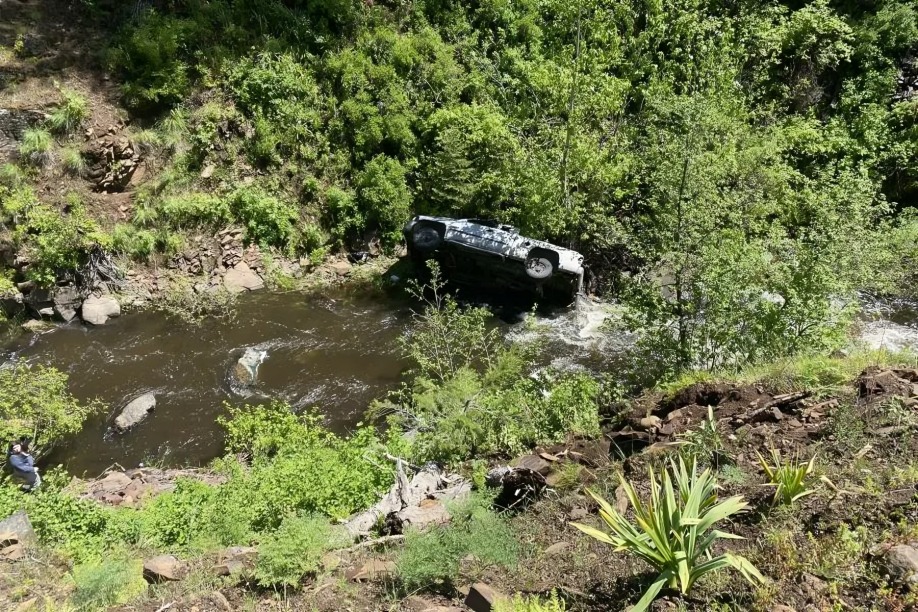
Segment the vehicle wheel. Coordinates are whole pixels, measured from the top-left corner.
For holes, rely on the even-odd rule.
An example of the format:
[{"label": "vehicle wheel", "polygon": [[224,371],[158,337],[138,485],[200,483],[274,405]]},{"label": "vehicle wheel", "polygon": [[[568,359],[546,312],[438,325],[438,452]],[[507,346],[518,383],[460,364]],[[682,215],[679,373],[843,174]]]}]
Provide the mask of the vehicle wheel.
[{"label": "vehicle wheel", "polygon": [[442,241],[440,233],[433,227],[421,225],[414,228],[412,234],[412,241],[414,248],[418,251],[423,253],[432,251],[439,247]]},{"label": "vehicle wheel", "polygon": [[553,272],[553,266],[551,262],[547,257],[538,255],[528,257],[525,261],[525,266],[526,274],[531,278],[537,280],[543,280],[549,278]]}]

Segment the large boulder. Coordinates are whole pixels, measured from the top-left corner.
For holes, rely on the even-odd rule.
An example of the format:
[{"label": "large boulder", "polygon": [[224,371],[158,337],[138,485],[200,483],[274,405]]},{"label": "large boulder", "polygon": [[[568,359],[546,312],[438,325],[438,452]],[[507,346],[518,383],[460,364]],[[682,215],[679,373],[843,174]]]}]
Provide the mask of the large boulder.
[{"label": "large boulder", "polygon": [[82,302],[81,296],[74,286],[57,287],[52,294],[53,313],[66,322],[69,322],[76,318]]},{"label": "large boulder", "polygon": [[236,363],[233,368],[233,377],[235,382],[243,386],[249,386],[254,384],[257,380],[258,368],[264,361],[267,355],[267,351],[256,349],[251,347],[246,349],[244,353]]},{"label": "large boulder", "polygon": [[133,399],[123,408],[121,412],[116,418],[114,423],[116,428],[120,431],[124,431],[141,422],[156,406],[156,400],[153,393],[146,393]]},{"label": "large boulder", "polygon": [[168,581],[176,581],[180,579],[184,570],[184,564],[173,555],[159,555],[144,562],[143,567],[143,574],[145,579],[151,583],[158,583]]},{"label": "large boulder", "polygon": [[883,559],[883,566],[888,576],[898,584],[911,585],[918,583],[918,550],[912,546],[902,544],[890,547],[885,553]]},{"label": "large boulder", "polygon": [[238,293],[264,288],[264,280],[254,271],[253,271],[245,261],[241,261],[232,268],[228,270],[224,277],[224,285],[227,290],[233,293]]},{"label": "large boulder", "polygon": [[27,515],[24,510],[20,510],[0,521],[0,546],[7,546],[15,544],[20,544],[28,546],[37,543],[37,536]]},{"label": "large boulder", "polygon": [[110,296],[98,296],[92,295],[82,304],[81,315],[83,320],[93,325],[103,325],[111,318],[120,316],[121,312],[120,306],[117,300]]}]

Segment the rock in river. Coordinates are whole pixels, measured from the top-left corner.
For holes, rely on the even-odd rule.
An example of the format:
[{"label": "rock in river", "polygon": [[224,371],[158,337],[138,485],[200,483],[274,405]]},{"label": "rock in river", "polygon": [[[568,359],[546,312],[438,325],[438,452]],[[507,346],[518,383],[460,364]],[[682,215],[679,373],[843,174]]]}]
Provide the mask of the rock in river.
[{"label": "rock in river", "polygon": [[251,348],[247,348],[241,358],[238,360],[233,369],[233,377],[235,382],[244,386],[249,386],[255,383],[257,379],[258,366],[266,359],[267,351]]},{"label": "rock in river", "polygon": [[84,321],[94,325],[102,325],[110,318],[120,316],[120,305],[112,296],[90,296],[82,305],[81,314]]},{"label": "rock in river", "polygon": [[135,425],[144,419],[156,406],[156,400],[153,393],[146,393],[130,401],[124,408],[115,420],[115,427],[120,431],[124,431]]}]

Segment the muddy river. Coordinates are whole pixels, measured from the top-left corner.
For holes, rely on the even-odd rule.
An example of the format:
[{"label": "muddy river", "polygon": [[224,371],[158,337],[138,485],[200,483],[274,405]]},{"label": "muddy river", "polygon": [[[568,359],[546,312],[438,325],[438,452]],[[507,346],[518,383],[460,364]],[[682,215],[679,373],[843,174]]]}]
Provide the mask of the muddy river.
[{"label": "muddy river", "polygon": [[[279,399],[301,410],[315,407],[334,431],[345,432],[361,420],[369,403],[398,386],[408,365],[401,357],[397,340],[410,324],[414,302],[376,296],[363,297],[341,292],[318,295],[258,292],[240,297],[233,320],[209,320],[194,326],[155,311],[127,314],[98,328],[74,323],[40,335],[24,334],[0,352],[0,359],[52,365],[69,374],[71,391],[80,399],[100,398],[111,410],[93,420],[65,446],[56,450],[50,461],[64,463],[72,473],[95,475],[114,464],[132,468],[138,464],[203,465],[222,453],[222,431],[215,418],[226,413],[226,404],[258,403]],[[575,309],[538,312],[535,330],[521,320],[528,307],[513,303],[494,306],[502,333],[513,339],[541,338],[541,363],[562,369],[585,368],[595,371],[615,371],[616,357],[631,339],[601,332],[602,321],[614,315],[615,307],[586,300]],[[865,309],[861,337],[868,346],[895,349],[918,348],[918,310],[914,305],[870,303]],[[157,399],[156,409],[143,423],[122,435],[109,430],[114,416],[132,397],[152,391]],[[267,357],[258,370],[258,384],[242,396],[231,382],[230,370],[248,347],[266,351]]]},{"label": "muddy river", "polygon": [[[359,420],[370,401],[397,385],[404,368],[396,341],[410,318],[409,305],[360,299],[343,295],[309,296],[260,292],[241,297],[233,321],[213,320],[194,326],[154,311],[129,314],[96,328],[77,324],[63,326],[47,334],[22,336],[8,351],[8,356],[23,361],[53,365],[69,374],[72,393],[82,399],[97,397],[113,408],[113,412],[139,393],[153,391],[157,399],[156,409],[140,426],[122,435],[110,434],[111,413],[90,422],[71,443],[57,451],[52,460],[64,462],[72,472],[95,474],[114,463],[134,467],[140,462],[165,462],[169,464],[195,464],[208,461],[222,452],[222,432],[214,418],[225,412],[225,403],[262,402],[276,397],[298,408],[319,407],[331,426],[340,431]],[[230,368],[248,346],[266,350],[268,356],[259,369],[259,383],[248,397],[240,397],[230,385]]]}]

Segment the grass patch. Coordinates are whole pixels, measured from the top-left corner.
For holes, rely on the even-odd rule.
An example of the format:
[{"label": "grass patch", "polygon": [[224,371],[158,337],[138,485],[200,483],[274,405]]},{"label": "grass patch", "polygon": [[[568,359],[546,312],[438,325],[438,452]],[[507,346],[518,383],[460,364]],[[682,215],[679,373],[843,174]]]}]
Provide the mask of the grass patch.
[{"label": "grass patch", "polygon": [[80,177],[84,176],[88,170],[88,166],[84,158],[79,150],[74,148],[66,148],[61,151],[61,163],[65,171],[71,176]]},{"label": "grass patch", "polygon": [[879,351],[859,351],[846,356],[801,356],[748,367],[738,370],[726,370],[717,372],[695,371],[685,373],[672,381],[658,385],[657,389],[665,394],[670,395],[682,389],[698,383],[715,382],[742,384],[760,384],[777,393],[808,390],[820,395],[830,395],[854,379],[868,366],[918,365],[918,355],[910,352]]},{"label": "grass patch", "polygon": [[146,591],[146,583],[143,578],[141,561],[118,556],[113,556],[100,561],[81,564],[74,567],[71,574],[75,589],[70,601],[81,610],[103,610],[116,605],[123,605],[140,596]]},{"label": "grass patch", "polygon": [[323,554],[330,550],[344,545],[347,539],[346,534],[333,529],[326,518],[318,515],[292,516],[285,518],[277,530],[268,534],[258,546],[258,556],[255,572],[255,578],[262,587],[296,587],[304,575],[318,571]]},{"label": "grass patch", "polygon": [[47,167],[53,160],[52,150],[53,144],[53,140],[50,132],[42,129],[30,129],[25,131],[20,147],[19,151],[21,158],[30,164],[39,167]]},{"label": "grass patch", "polygon": [[50,131],[56,134],[63,135],[70,134],[80,127],[89,115],[89,106],[86,98],[74,90],[61,89],[62,102],[50,115],[47,121],[47,125]]},{"label": "grass patch", "polygon": [[405,545],[397,560],[397,573],[406,591],[452,587],[462,574],[474,576],[491,565],[511,569],[517,565],[520,552],[520,546],[507,520],[490,509],[490,499],[477,495],[451,508],[452,522],[448,525],[425,532],[409,531],[406,535]]}]

